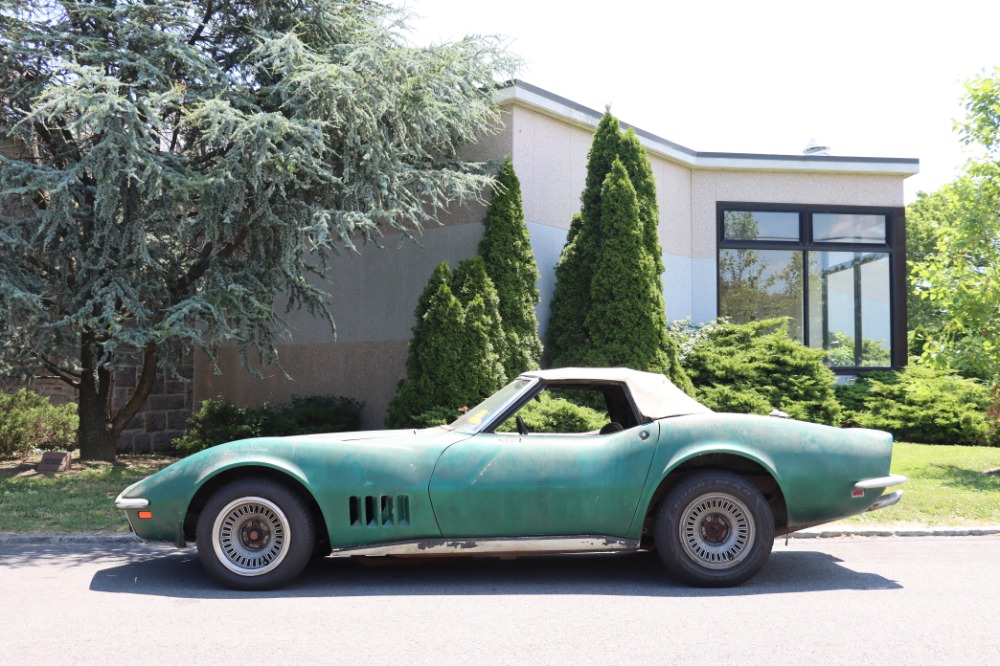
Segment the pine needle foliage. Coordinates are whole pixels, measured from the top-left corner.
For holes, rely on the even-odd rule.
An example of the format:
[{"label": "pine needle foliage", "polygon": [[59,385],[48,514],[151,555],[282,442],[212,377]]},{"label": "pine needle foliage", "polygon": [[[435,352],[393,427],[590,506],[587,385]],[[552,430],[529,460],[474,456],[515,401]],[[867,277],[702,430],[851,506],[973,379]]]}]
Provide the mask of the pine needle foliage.
[{"label": "pine needle foliage", "polygon": [[499,311],[506,340],[503,355],[506,376],[512,378],[526,370],[539,368],[543,346],[538,335],[538,323],[535,308],[540,299],[536,284],[539,274],[530,242],[530,235],[525,223],[520,184],[509,157],[503,163],[496,177],[495,189],[483,220],[484,232],[478,250],[484,261],[486,270],[495,285],[499,298]]},{"label": "pine needle foliage", "polygon": [[[678,360],[678,349],[669,334],[662,284],[663,264],[658,232],[659,219],[655,180],[645,151],[632,129],[623,133],[616,118],[607,112],[599,123],[588,158],[586,185],[581,197],[582,211],[573,221],[556,272],[556,283],[548,332],[551,364],[556,367],[590,364],[623,365],[662,372],[685,391],[693,388]],[[620,163],[632,190],[636,210],[634,216],[629,206],[627,241],[615,237],[622,229],[624,211],[605,205],[604,199],[610,192],[605,188],[615,162]],[[598,312],[621,312],[620,304],[607,300],[613,297],[627,298],[635,312],[616,322],[623,330],[613,331],[615,322],[600,322]],[[626,296],[621,289],[610,289],[615,273],[635,275],[631,293]],[[628,339],[641,340],[656,339],[655,345],[634,344],[630,353],[624,354]],[[623,204],[620,177],[612,190],[617,204]],[[618,261],[636,262],[628,265],[612,263],[604,254],[609,253]],[[642,328],[627,328],[642,319]],[[609,347],[610,334],[618,341]],[[598,270],[606,274],[598,279]]]},{"label": "pine needle foliage", "polygon": [[406,377],[400,382],[397,394],[390,402],[385,426],[392,428],[422,427],[429,424],[427,413],[458,415],[458,408],[474,406],[505,384],[506,380],[501,356],[495,345],[503,343],[497,308],[498,296],[492,282],[486,274],[482,259],[476,256],[461,263],[452,275],[445,263],[436,268],[421,297],[409,350]]},{"label": "pine needle foliage", "polygon": [[[253,0],[237,3],[196,0],[185,2],[7,0],[0,9],[0,166],[0,314],[0,372],[29,373],[40,365],[79,389],[81,456],[113,460],[116,440],[148,397],[157,368],[171,370],[190,347],[201,348],[213,357],[220,344],[232,344],[265,362],[276,360],[275,341],[286,331],[272,304],[279,295],[332,324],[325,293],[306,277],[324,273],[327,259],[362,242],[376,242],[386,226],[411,234],[433,220],[440,207],[477,197],[492,180],[479,165],[460,162],[456,150],[500,126],[492,82],[510,78],[517,66],[497,38],[479,37],[426,47],[412,47],[405,39],[407,14],[385,3],[332,0]],[[113,371],[136,362],[142,367],[138,386],[118,412],[111,409]]]},{"label": "pine needle foliage", "polygon": [[695,397],[716,411],[768,414],[772,409],[780,409],[796,419],[832,425],[838,425],[842,409],[834,394],[835,375],[823,362],[824,350],[808,348],[787,335],[787,319],[771,319],[745,324],[714,324],[698,335],[685,359],[685,366],[696,388]]},{"label": "pine needle foliage", "polygon": [[[468,259],[461,261],[452,276],[451,289],[467,312],[467,325],[482,327],[490,344],[483,357],[470,357],[466,359],[467,363],[478,365],[477,372],[494,379],[488,383],[498,389],[506,383],[508,377],[505,371],[504,362],[508,357],[509,349],[509,339],[505,332],[505,324],[500,313],[501,299],[493,281],[487,273],[485,263],[482,257],[478,255]],[[477,299],[481,301],[474,313],[470,310]]]},{"label": "pine needle foliage", "polygon": [[[602,192],[602,223],[606,234],[602,248],[598,256],[590,291],[592,302],[585,323],[591,337],[591,348],[587,359],[589,365],[604,367],[622,366],[647,371],[669,374],[672,367],[662,348],[662,335],[667,329],[662,307],[662,297],[650,279],[655,265],[645,246],[636,192],[621,160],[616,159],[605,181]],[[661,308],[650,307],[650,303],[659,303]]]}]

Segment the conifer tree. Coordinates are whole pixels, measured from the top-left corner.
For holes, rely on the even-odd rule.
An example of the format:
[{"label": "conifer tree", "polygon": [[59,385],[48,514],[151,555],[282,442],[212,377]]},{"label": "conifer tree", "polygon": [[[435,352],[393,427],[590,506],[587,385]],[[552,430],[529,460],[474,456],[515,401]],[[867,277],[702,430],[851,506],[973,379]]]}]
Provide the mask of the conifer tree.
[{"label": "conifer tree", "polygon": [[659,239],[659,213],[655,180],[647,154],[634,131],[630,128],[625,133],[622,139],[620,156],[635,190],[643,233],[643,242],[654,262],[655,275],[658,283],[662,282],[662,275],[665,269],[662,258],[662,249]]},{"label": "conifer tree", "polygon": [[539,368],[542,351],[542,345],[538,335],[538,324],[535,308],[539,301],[539,293],[536,285],[539,275],[530,241],[530,235],[525,223],[520,185],[511,161],[508,157],[498,171],[496,187],[484,218],[484,233],[478,250],[485,263],[485,267],[496,288],[499,298],[499,311],[506,340],[503,352],[505,372],[509,379],[526,370]]},{"label": "conifer tree", "polygon": [[591,341],[583,323],[590,309],[590,286],[603,235],[601,224],[601,188],[614,160],[620,151],[622,138],[619,121],[608,110],[599,123],[588,155],[585,188],[581,195],[582,209],[578,220],[575,215],[564,248],[556,269],[557,282],[552,304],[548,330],[550,361],[555,368],[581,364]]},{"label": "conifer tree", "polygon": [[[159,369],[177,369],[185,352],[197,347],[213,357],[220,344],[236,346],[246,359],[274,360],[284,323],[271,304],[284,295],[332,325],[328,294],[305,277],[323,259],[352,248],[358,238],[374,240],[388,227],[412,234],[444,207],[476,198],[490,181],[479,165],[462,161],[456,151],[501,124],[493,83],[511,77],[518,64],[495,38],[471,37],[450,44],[416,47],[406,40],[406,12],[388,3],[312,0],[253,2],[100,0],[6,0],[0,4],[0,144],[19,148],[0,158],[0,358],[0,375],[34,374],[40,365],[79,392],[81,458],[115,460],[117,439],[149,397]],[[134,391],[113,386],[116,371],[134,365],[142,366]],[[126,393],[122,405],[113,405],[112,395]]]},{"label": "conifer tree", "polygon": [[[548,334],[551,363],[556,367],[586,364],[608,365],[623,364],[664,373],[677,385],[686,390],[692,386],[679,362],[677,346],[668,333],[662,282],[664,268],[658,230],[659,215],[655,181],[645,150],[632,130],[622,133],[618,122],[608,111],[600,122],[588,157],[586,186],[581,196],[582,213],[574,217],[556,272],[557,281],[553,298]],[[616,160],[621,166],[629,182],[628,189],[619,182],[611,189],[617,206],[629,199],[621,191],[631,189],[637,213],[633,219],[628,211],[605,206],[606,184]],[[615,290],[615,272],[643,281],[632,285],[626,297],[636,314],[621,314],[616,323],[599,321],[596,312],[612,313],[620,310],[616,301],[624,296]],[[634,225],[645,260],[641,258],[636,248],[620,246],[622,239],[617,236],[623,226]],[[629,336],[638,342],[627,356],[624,351]],[[645,322],[641,327],[631,328],[622,324],[640,318]],[[619,264],[616,269],[614,261],[624,261],[630,256],[635,265]],[[607,272],[599,278],[597,273],[602,267]]]},{"label": "conifer tree", "polygon": [[415,324],[411,329],[411,338],[409,345],[406,366],[407,377],[415,377],[422,373],[418,356],[414,351],[420,348],[425,335],[424,330],[423,320],[438,289],[443,285],[450,287],[452,279],[452,271],[445,260],[436,266],[419,298],[414,313]]},{"label": "conifer tree", "polygon": [[669,340],[662,303],[662,295],[651,280],[655,270],[655,264],[645,246],[636,191],[621,160],[616,159],[605,182],[602,193],[602,221],[606,234],[596,266],[591,287],[591,310],[585,322],[591,336],[590,363],[597,366],[624,366],[647,371],[663,373],[684,390],[692,389],[690,381],[677,364],[675,347],[664,348],[664,339]]},{"label": "conifer tree", "polygon": [[[506,383],[507,377],[504,364],[508,356],[509,342],[504,330],[504,323],[499,310],[501,301],[494,284],[487,272],[483,258],[478,255],[468,259],[461,261],[452,276],[451,289],[467,311],[467,326],[482,326],[490,344],[489,351],[478,356],[467,357],[470,363],[479,365],[478,371],[490,379],[488,383],[498,389]],[[478,298],[481,302],[481,311],[471,312],[473,302]]]},{"label": "conifer tree", "polygon": [[436,267],[418,301],[415,324],[409,347],[405,377],[399,384],[397,395],[390,401],[386,422],[387,427],[399,428],[423,425],[419,417],[426,412],[441,407],[455,412],[463,406],[473,406],[500,388],[506,381],[501,355],[496,346],[504,344],[500,316],[497,309],[499,299],[492,282],[486,273],[482,258],[478,256],[461,262],[453,274],[445,261]]},{"label": "conifer tree", "polygon": [[583,262],[577,243],[583,224],[582,214],[578,213],[573,216],[564,247],[559,260],[555,267],[556,282],[550,308],[550,317],[547,333],[550,363],[554,367],[569,367],[583,364],[582,353],[586,350],[589,338],[583,325],[589,301],[589,286],[592,275]]},{"label": "conifer tree", "polygon": [[408,376],[400,382],[398,393],[389,404],[386,424],[390,427],[406,427],[411,425],[413,417],[436,406],[453,403],[460,398],[462,383],[460,379],[464,365],[459,358],[454,347],[456,339],[462,336],[465,323],[465,311],[448,284],[439,284],[428,302],[427,309],[417,323],[421,333],[411,341],[410,354],[419,373]]}]

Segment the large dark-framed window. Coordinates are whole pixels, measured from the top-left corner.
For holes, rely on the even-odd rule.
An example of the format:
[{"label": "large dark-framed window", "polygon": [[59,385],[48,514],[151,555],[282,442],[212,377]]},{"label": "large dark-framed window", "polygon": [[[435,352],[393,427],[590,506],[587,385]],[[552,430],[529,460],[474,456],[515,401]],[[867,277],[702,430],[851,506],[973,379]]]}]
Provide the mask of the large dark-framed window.
[{"label": "large dark-framed window", "polygon": [[905,224],[903,208],[728,202],[717,203],[718,316],[740,323],[775,317],[788,317],[790,335],[811,347],[826,349],[826,363],[836,371],[846,373],[878,368],[899,367],[906,364],[905,264]]}]

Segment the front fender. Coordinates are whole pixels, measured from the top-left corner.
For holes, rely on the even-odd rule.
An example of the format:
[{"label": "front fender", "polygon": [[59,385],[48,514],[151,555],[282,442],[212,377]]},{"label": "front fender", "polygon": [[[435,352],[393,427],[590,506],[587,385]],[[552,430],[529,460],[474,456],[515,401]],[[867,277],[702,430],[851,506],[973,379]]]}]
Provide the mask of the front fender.
[{"label": "front fender", "polygon": [[214,447],[185,458],[142,480],[125,489],[117,500],[144,499],[149,503],[143,510],[152,516],[140,519],[138,507],[125,509],[130,524],[137,535],[143,539],[171,542],[181,547],[185,545],[184,523],[192,502],[202,489],[220,475],[239,468],[268,468],[298,481],[307,491],[312,492],[312,484],[308,474],[294,462],[275,456],[265,447],[261,446],[256,450],[250,439],[238,447]]}]

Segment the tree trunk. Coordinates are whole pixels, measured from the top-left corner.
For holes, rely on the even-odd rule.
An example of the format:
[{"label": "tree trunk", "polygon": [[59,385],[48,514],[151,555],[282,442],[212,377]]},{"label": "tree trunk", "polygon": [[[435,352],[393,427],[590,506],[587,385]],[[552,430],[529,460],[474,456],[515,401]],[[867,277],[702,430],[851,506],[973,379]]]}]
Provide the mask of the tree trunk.
[{"label": "tree trunk", "polygon": [[136,388],[116,413],[112,404],[114,380],[112,371],[106,366],[94,367],[96,358],[93,334],[85,333],[81,337],[81,358],[84,369],[79,380],[79,402],[78,407],[80,451],[81,460],[115,461],[118,441],[122,433],[143,406],[151,393],[158,366],[157,347],[155,343],[149,342],[144,349],[141,369]]},{"label": "tree trunk", "polygon": [[106,369],[85,369],[80,380],[79,402],[78,406],[79,424],[80,456],[81,460],[96,460],[114,462],[116,458],[116,448],[119,432],[115,432],[113,426],[111,398],[112,394],[112,379],[110,371]]}]

